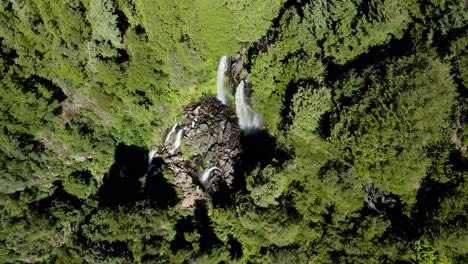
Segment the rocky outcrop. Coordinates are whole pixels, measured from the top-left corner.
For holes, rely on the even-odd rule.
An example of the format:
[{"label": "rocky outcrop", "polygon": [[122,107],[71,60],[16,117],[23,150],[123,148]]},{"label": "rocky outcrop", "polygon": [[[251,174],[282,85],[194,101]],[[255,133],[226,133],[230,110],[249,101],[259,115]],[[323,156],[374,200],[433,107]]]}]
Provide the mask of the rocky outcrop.
[{"label": "rocky outcrop", "polygon": [[[216,192],[216,186],[224,185],[231,189],[234,182],[235,166],[240,157],[240,130],[235,112],[228,106],[224,105],[213,96],[202,96],[198,102],[191,104],[184,108],[181,121],[176,128],[177,133],[172,133],[166,145],[159,149],[155,155],[163,158],[173,175],[172,183],[181,188],[184,198],[180,209],[190,209],[194,207],[196,200],[208,199],[210,192]],[[201,182],[200,177],[204,171],[212,167],[220,168],[210,172],[210,176],[207,181]],[[175,146],[176,136],[182,129],[183,135],[180,147]]]},{"label": "rocky outcrop", "polygon": [[365,193],[364,200],[365,204],[371,209],[381,214],[383,209],[387,208],[397,202],[396,200],[387,195],[381,190],[377,188],[374,184],[373,182],[369,187],[364,186]]},{"label": "rocky outcrop", "polygon": [[244,66],[245,54],[246,50],[244,46],[237,55],[231,58],[230,73],[230,77],[232,81],[233,79],[235,83],[239,83],[241,80],[245,80],[247,78],[248,74]]}]

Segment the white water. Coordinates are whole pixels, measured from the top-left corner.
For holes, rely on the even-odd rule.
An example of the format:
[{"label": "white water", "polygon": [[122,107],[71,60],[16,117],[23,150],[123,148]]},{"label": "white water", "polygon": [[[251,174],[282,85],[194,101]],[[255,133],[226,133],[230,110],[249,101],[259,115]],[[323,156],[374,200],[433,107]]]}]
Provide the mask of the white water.
[{"label": "white water", "polygon": [[175,117],[174,124],[174,125],[170,131],[167,135],[165,139],[165,140],[164,144],[167,145],[169,144],[171,137],[171,135],[175,132],[178,125],[177,117],[176,119]]},{"label": "white water", "polygon": [[239,121],[239,125],[241,129],[245,132],[261,129],[263,125],[263,121],[261,116],[257,113],[250,110],[247,101],[245,97],[245,85],[244,81],[241,81],[238,86],[236,90],[235,96],[236,102],[236,111]]},{"label": "white water", "polygon": [[180,129],[177,134],[175,144],[174,142],[173,147],[169,152],[172,153],[178,148],[180,147],[184,129]]},{"label": "white water", "polygon": [[203,172],[199,179],[202,184],[204,184],[209,178],[211,171],[215,170],[222,171],[217,167],[212,167],[208,169]]},{"label": "white water", "polygon": [[148,166],[150,166],[152,162],[154,156],[156,152],[156,150],[151,150],[148,155]]},{"label": "white water", "polygon": [[156,150],[151,150],[150,152],[149,150],[148,157],[148,167],[147,172],[148,172],[152,169],[153,165],[151,164],[153,159],[156,152]]},{"label": "white water", "polygon": [[222,56],[219,62],[217,73],[217,97],[223,104],[227,104],[227,96],[224,83],[225,75],[228,69],[229,60],[227,56]]}]

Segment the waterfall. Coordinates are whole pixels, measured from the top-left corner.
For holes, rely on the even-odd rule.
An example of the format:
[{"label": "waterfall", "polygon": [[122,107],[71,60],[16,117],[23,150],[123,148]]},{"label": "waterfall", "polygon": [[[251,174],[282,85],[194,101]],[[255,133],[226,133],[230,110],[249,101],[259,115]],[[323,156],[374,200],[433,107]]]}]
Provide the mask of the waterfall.
[{"label": "waterfall", "polygon": [[165,145],[169,144],[171,137],[171,135],[175,132],[178,125],[178,122],[176,117],[174,120],[174,125],[170,131],[167,135],[165,139],[164,145],[165,143]]},{"label": "waterfall", "polygon": [[225,81],[225,75],[228,69],[229,65],[229,58],[226,56],[222,56],[219,62],[217,73],[217,97],[223,104],[227,104],[227,96],[224,83]]},{"label": "waterfall", "polygon": [[212,167],[204,171],[200,177],[199,178],[200,182],[203,184],[208,180],[210,175],[211,171],[216,170],[220,171],[222,170],[217,167]]},{"label": "waterfall", "polygon": [[148,154],[148,166],[150,166],[152,162],[154,156],[157,151],[155,150],[151,150]]},{"label": "waterfall", "polygon": [[148,167],[147,171],[149,172],[152,168],[153,167],[152,162],[154,156],[157,151],[155,150],[151,150],[150,152],[149,150],[148,157]]},{"label": "waterfall", "polygon": [[239,84],[236,91],[235,95],[236,103],[236,111],[239,121],[239,126],[244,132],[248,132],[261,129],[263,122],[262,117],[257,113],[250,110],[248,103],[245,97],[245,82],[242,80]]},{"label": "waterfall", "polygon": [[179,130],[177,134],[175,144],[174,142],[173,147],[169,152],[172,153],[178,148],[180,147],[184,129],[183,128]]}]

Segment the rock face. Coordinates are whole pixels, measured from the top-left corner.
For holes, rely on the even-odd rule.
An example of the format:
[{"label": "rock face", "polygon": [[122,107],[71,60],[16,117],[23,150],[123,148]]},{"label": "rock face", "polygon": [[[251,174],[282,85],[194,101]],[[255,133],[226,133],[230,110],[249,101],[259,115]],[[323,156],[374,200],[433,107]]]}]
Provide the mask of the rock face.
[{"label": "rock face", "polygon": [[[177,133],[172,133],[167,145],[163,146],[156,155],[164,159],[173,175],[172,183],[182,189],[184,199],[180,209],[190,209],[194,207],[195,201],[209,197],[209,192],[215,192],[217,186],[222,185],[232,188],[234,180],[236,162],[239,160],[241,151],[240,146],[240,130],[235,112],[228,106],[222,104],[215,96],[202,96],[198,102],[191,104],[184,108],[181,121],[177,126],[176,131],[184,130],[180,146],[175,145]],[[207,181],[201,182],[200,177],[204,171],[213,167],[220,168],[211,171],[210,176]]]}]

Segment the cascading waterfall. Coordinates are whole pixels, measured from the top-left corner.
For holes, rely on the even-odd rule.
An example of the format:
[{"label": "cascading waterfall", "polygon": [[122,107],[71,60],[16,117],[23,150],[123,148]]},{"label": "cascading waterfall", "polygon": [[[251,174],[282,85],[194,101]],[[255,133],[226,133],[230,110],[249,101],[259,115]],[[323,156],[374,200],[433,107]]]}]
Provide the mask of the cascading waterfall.
[{"label": "cascading waterfall", "polygon": [[172,149],[168,152],[172,153],[178,148],[180,147],[184,129],[180,129],[177,134],[175,144],[174,142]]},{"label": "cascading waterfall", "polygon": [[236,111],[239,121],[239,125],[242,130],[247,133],[253,131],[261,129],[263,125],[263,120],[261,116],[257,113],[250,110],[247,101],[245,97],[245,82],[242,80],[239,84],[236,90],[235,96],[236,102]]},{"label": "cascading waterfall", "polygon": [[150,166],[152,162],[154,156],[157,151],[155,150],[151,150],[150,152],[149,150],[148,157],[148,166]]},{"label": "cascading waterfall", "polygon": [[206,170],[205,170],[199,178],[199,179],[202,184],[206,183],[206,182],[209,178],[210,177],[210,173],[214,170],[216,170],[220,171],[222,170],[215,166],[210,168]]},{"label": "cascading waterfall", "polygon": [[165,139],[165,140],[164,144],[167,145],[169,144],[172,134],[175,132],[178,125],[178,122],[176,117],[174,120],[174,125],[170,131],[167,135]]},{"label": "cascading waterfall", "polygon": [[154,150],[151,150],[150,152],[149,150],[148,157],[148,167],[147,171],[150,171],[152,169],[153,165],[152,166],[152,161],[156,152],[158,151]]},{"label": "cascading waterfall", "polygon": [[217,97],[223,104],[227,104],[227,96],[225,88],[225,82],[224,84],[226,71],[228,70],[229,64],[229,58],[226,56],[222,56],[219,62],[217,73]]}]

